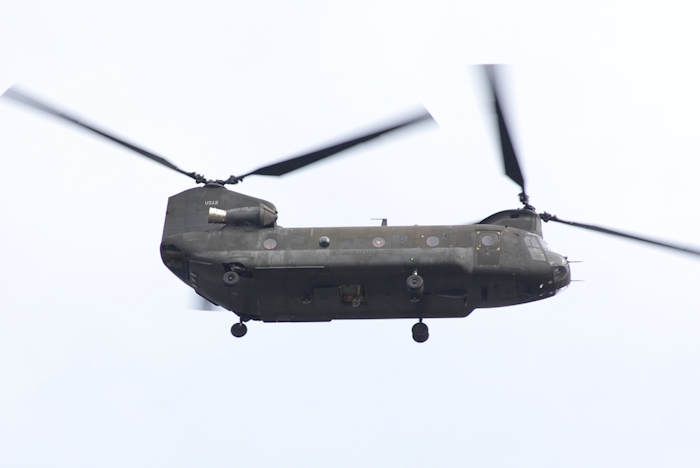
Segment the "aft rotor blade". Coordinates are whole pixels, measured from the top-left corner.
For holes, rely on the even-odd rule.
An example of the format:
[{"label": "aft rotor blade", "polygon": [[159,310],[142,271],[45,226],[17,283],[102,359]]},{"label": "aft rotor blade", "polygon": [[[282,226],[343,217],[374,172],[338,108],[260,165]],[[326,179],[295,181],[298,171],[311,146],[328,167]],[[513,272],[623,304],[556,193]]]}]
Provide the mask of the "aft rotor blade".
[{"label": "aft rotor blade", "polygon": [[519,185],[525,195],[525,181],[515,152],[499,97],[497,79],[497,68],[493,65],[485,65],[483,66],[487,76],[490,90],[492,95],[494,110],[497,116],[502,156],[506,175]]},{"label": "aft rotor blade", "polygon": [[192,172],[187,172],[181,169],[166,159],[115,136],[90,124],[53,107],[12,87],[2,95],[2,96],[19,102],[58,118],[67,121],[110,140],[166,167],[192,178],[199,183],[205,181],[202,176]]},{"label": "aft rotor blade", "polygon": [[551,215],[545,212],[541,216],[544,222],[553,221],[602,233],[659,246],[694,255],[700,256],[700,250],[690,248],[671,244],[622,232],[594,225],[579,223],[571,221],[563,220],[554,215]]},{"label": "aft rotor blade", "polygon": [[349,140],[321,149],[285,160],[271,165],[265,166],[247,174],[235,178],[236,182],[250,175],[280,176],[314,163],[365,142],[369,141],[392,131],[428,120],[434,120],[429,112],[425,111],[418,115],[381,129]]}]

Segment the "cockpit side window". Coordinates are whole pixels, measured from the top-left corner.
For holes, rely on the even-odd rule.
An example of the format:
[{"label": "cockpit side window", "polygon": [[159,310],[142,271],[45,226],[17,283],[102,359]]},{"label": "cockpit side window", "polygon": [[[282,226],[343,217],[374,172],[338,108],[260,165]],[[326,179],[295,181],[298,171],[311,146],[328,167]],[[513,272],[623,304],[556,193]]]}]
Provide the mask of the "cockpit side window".
[{"label": "cockpit side window", "polygon": [[[545,255],[542,247],[539,241],[541,241],[542,245],[546,245],[542,239],[540,239],[536,236],[528,235],[524,239],[530,253],[532,259],[539,261],[546,261]],[[548,250],[548,247],[545,248]]]}]

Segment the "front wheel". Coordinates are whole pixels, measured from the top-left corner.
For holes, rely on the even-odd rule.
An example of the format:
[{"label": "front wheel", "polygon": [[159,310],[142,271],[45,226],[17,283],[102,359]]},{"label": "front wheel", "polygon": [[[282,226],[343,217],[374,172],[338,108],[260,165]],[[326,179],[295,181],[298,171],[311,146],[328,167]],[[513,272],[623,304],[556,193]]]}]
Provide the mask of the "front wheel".
[{"label": "front wheel", "polygon": [[425,342],[429,337],[429,330],[427,325],[421,321],[412,326],[412,332],[413,338],[416,342],[421,343]]}]

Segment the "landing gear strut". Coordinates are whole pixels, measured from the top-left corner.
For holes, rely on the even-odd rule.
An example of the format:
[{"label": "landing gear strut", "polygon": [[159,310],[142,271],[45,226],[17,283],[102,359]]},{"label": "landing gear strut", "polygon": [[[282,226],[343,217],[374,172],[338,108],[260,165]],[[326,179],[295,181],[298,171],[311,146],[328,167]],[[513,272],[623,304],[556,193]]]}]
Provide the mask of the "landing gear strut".
[{"label": "landing gear strut", "polygon": [[419,319],[419,322],[415,324],[412,328],[413,339],[418,343],[422,343],[426,341],[429,337],[429,330],[427,324],[423,323],[422,319]]},{"label": "landing gear strut", "polygon": [[240,322],[239,323],[235,323],[231,328],[231,332],[234,337],[239,338],[244,336],[247,332],[247,327],[244,323]]}]

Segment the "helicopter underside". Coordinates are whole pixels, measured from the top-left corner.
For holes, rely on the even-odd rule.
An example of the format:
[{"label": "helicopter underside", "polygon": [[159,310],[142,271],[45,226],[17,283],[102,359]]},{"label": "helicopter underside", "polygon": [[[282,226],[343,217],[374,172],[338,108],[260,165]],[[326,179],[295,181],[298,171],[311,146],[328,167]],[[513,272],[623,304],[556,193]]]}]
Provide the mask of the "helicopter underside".
[{"label": "helicopter underside", "polygon": [[[312,322],[342,319],[372,319],[466,317],[476,308],[499,307],[525,303],[553,296],[560,285],[552,283],[551,267],[547,264],[539,271],[521,268],[510,269],[503,265],[480,265],[473,248],[454,248],[436,249],[388,249],[381,252],[355,249],[342,250],[321,255],[312,251],[285,251],[276,256],[267,252],[236,252],[234,259],[229,252],[213,252],[188,262],[188,283],[202,296],[244,318],[269,322]],[[226,286],[221,279],[228,271],[234,271],[239,278],[235,285]],[[407,284],[415,275],[420,277],[422,288],[412,290]]]}]

